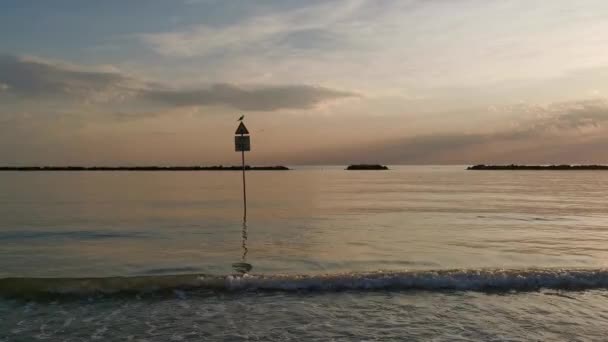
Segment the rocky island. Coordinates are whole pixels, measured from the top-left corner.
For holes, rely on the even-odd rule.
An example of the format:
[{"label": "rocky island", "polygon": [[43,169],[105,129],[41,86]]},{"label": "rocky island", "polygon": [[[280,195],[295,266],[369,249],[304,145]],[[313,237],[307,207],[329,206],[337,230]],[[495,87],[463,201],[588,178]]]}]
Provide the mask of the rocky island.
[{"label": "rocky island", "polygon": [[345,169],[348,170],[388,170],[390,169],[386,166],[378,164],[353,164],[355,165],[350,165]]},{"label": "rocky island", "polygon": [[[243,169],[242,166],[224,166],[221,165],[217,166],[119,166],[115,167],[99,166],[88,167],[76,166],[28,166],[6,167],[0,167],[0,171],[239,171]],[[250,166],[248,165],[244,167],[248,171],[281,171],[290,170],[287,166]]]},{"label": "rocky island", "polygon": [[570,165],[566,164],[562,165],[518,165],[514,164],[506,165],[491,165],[477,164],[479,165],[469,166],[466,170],[608,170],[608,165]]}]

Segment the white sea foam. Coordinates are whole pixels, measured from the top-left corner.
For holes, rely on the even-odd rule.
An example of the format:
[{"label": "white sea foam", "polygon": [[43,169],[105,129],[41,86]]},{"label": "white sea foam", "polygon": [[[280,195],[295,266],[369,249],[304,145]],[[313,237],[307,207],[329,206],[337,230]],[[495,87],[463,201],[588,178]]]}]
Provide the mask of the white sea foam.
[{"label": "white sea foam", "polygon": [[562,289],[577,289],[600,288],[608,287],[608,269],[530,269],[526,270],[488,269],[479,270],[449,270],[427,271],[385,272],[352,273],[317,275],[256,275],[230,276],[226,278],[226,288],[230,290],[273,290],[292,291],[299,290],[322,291],[391,289],[398,290],[424,290],[503,291],[532,290],[541,288]]},{"label": "white sea foam", "polygon": [[542,269],[469,269],[410,271],[382,271],[359,273],[337,273],[317,275],[274,275],[252,274],[219,276],[205,275],[172,275],[133,277],[93,278],[12,278],[0,279],[0,296],[25,296],[50,294],[81,295],[123,293],[137,293],[167,291],[181,298],[187,298],[186,291],[204,290],[237,292],[242,291],[303,291],[380,290],[384,289],[402,291],[413,290],[436,291],[448,290],[455,291],[527,291],[541,289],[578,290],[585,289],[608,288],[608,269],[565,269],[546,268]]}]

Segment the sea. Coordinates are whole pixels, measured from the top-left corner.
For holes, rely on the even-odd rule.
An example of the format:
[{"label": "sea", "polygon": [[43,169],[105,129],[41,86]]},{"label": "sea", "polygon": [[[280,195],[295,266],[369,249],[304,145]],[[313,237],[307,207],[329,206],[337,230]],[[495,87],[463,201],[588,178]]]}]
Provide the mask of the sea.
[{"label": "sea", "polygon": [[0,172],[0,341],[512,341],[608,341],[608,171],[467,171],[464,166],[391,166],[389,171],[347,171],[341,166],[295,167],[290,171],[252,171],[247,173],[247,217],[244,221],[242,175],[239,171],[159,172],[100,171]]}]

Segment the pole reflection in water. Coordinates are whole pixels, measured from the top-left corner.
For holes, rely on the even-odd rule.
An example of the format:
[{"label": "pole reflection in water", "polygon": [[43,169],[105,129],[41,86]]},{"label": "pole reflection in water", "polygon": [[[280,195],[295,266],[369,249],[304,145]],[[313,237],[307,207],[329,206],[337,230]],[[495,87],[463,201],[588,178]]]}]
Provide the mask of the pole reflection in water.
[{"label": "pole reflection in water", "polygon": [[239,273],[244,274],[248,273],[252,268],[251,264],[247,263],[246,259],[248,251],[247,244],[247,224],[245,219],[242,225],[242,245],[241,243],[242,251],[241,262],[233,263],[232,266],[235,271]]}]

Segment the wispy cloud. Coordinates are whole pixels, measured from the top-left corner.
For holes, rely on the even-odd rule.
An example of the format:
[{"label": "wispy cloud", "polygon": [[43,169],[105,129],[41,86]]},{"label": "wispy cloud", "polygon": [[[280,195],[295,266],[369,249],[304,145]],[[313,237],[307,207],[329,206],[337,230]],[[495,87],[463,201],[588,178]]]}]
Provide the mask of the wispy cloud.
[{"label": "wispy cloud", "polygon": [[[134,35],[144,45],[168,61],[187,61],[206,73],[237,81],[263,78],[278,84],[295,78],[307,83],[328,83],[342,87],[363,89],[367,92],[393,92],[441,87],[461,87],[485,85],[507,80],[533,80],[553,78],[570,71],[605,65],[606,43],[598,38],[608,27],[604,18],[606,4],[595,0],[586,5],[562,0],[557,0],[546,6],[532,6],[522,1],[421,1],[417,0],[387,1],[340,0],[306,4],[295,8],[251,13],[238,20],[219,25],[206,23],[185,25],[168,31],[151,32]],[[596,15],[589,15],[589,7],[599,8]]]},{"label": "wispy cloud", "polygon": [[[317,38],[324,37],[331,34],[330,27],[349,17],[365,5],[365,0],[340,0],[313,6],[298,8],[288,11],[272,12],[245,18],[239,23],[220,27],[202,24],[167,32],[147,33],[135,35],[143,42],[156,52],[162,55],[180,57],[206,56],[229,52],[241,52],[245,50],[265,49],[270,43],[275,44],[288,38],[292,41],[302,39],[306,45],[317,44]],[[310,34],[316,35],[312,40]]]}]

